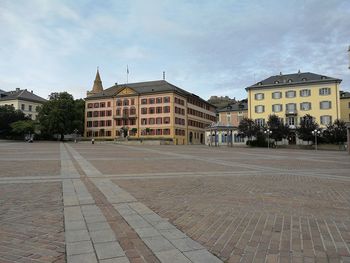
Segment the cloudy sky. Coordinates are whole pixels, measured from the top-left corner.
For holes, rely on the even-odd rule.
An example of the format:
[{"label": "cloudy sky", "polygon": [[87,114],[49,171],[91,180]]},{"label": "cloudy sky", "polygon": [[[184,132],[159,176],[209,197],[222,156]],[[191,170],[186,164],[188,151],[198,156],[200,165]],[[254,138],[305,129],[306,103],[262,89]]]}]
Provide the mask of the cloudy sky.
[{"label": "cloudy sky", "polygon": [[126,66],[130,67],[129,82],[145,81],[162,79],[162,72],[166,71],[167,81],[207,99],[212,95],[225,95],[243,99],[246,95],[244,88],[272,75],[283,73],[307,72],[308,71],[343,79],[342,90],[350,90],[350,81],[349,58],[347,51],[350,41],[350,0],[303,0],[275,1],[253,0],[249,1],[235,0],[209,1],[189,0],[119,0],[90,1],[86,0],[0,0],[0,89],[9,90],[16,88],[26,88],[46,98],[53,91],[68,91],[77,98],[84,97],[87,90],[91,89],[96,72],[96,67],[99,66],[104,87],[108,88],[117,82],[126,83]]}]

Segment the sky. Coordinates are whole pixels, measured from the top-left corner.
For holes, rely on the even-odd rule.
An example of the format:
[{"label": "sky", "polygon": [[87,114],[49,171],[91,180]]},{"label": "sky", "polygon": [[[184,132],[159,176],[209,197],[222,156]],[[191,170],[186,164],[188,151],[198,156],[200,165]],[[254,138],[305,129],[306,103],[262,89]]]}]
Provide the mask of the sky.
[{"label": "sky", "polygon": [[51,92],[67,91],[77,98],[85,98],[87,90],[91,90],[98,66],[104,88],[110,87],[117,83],[125,83],[127,79],[127,67],[129,68],[128,83],[162,79],[164,70],[168,82],[207,99],[213,95],[234,97],[238,99],[246,98],[246,87],[273,75],[301,72],[311,72],[342,79],[341,89],[350,91],[350,75],[348,50],[350,43],[350,0],[291,0],[287,1],[273,0],[139,0],[107,0],[101,1],[91,0],[0,0],[0,89],[8,91],[17,88],[32,90],[38,95],[47,98]]}]

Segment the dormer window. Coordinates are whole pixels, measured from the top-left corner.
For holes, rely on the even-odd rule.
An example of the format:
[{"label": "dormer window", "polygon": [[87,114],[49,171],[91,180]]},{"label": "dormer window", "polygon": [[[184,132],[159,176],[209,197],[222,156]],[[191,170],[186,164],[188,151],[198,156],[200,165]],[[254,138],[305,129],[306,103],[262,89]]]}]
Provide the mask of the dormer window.
[{"label": "dormer window", "polygon": [[326,79],[326,76],[321,76],[322,81],[324,79]]},{"label": "dormer window", "polygon": [[273,82],[276,84],[278,84],[280,82],[277,80]]},{"label": "dormer window", "polygon": [[257,85],[262,85],[262,82],[258,82]]},{"label": "dormer window", "polygon": [[292,82],[292,79],[288,79],[287,82],[290,83]]},{"label": "dormer window", "polygon": [[302,81],[306,81],[308,79],[306,78],[302,78]]}]

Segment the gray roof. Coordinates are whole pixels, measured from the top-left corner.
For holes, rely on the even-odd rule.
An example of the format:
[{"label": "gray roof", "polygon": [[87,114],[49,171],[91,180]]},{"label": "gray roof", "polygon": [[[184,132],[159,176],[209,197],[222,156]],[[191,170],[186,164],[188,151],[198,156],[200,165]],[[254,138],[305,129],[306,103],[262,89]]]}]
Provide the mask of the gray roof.
[{"label": "gray roof", "polygon": [[134,90],[138,94],[148,94],[168,92],[173,92],[177,93],[186,97],[189,96],[193,96],[211,106],[215,107],[203,99],[196,95],[192,93],[186,91],[164,80],[159,80],[155,81],[151,81],[134,83],[122,84],[117,84],[101,92],[87,97],[86,100],[94,99],[99,98],[107,98],[115,96],[123,89],[128,87]]},{"label": "gray roof", "polygon": [[35,93],[30,92],[25,89],[23,90],[17,89],[14,91],[5,92],[1,94],[0,101],[15,100],[23,100],[27,101],[43,103],[47,101],[43,98],[34,94]]},{"label": "gray roof", "polygon": [[237,102],[233,104],[228,105],[224,107],[217,109],[217,112],[226,112],[239,111],[243,111],[248,110],[248,103],[244,101],[245,102],[240,101],[242,102]]},{"label": "gray roof", "polygon": [[248,87],[245,89],[260,88],[278,86],[282,86],[287,85],[285,86],[296,85],[301,85],[299,84],[306,85],[311,83],[320,82],[337,82],[339,83],[343,80],[339,79],[330,77],[309,72],[302,73],[298,72],[299,73],[287,74],[283,75],[283,74],[272,76]]},{"label": "gray roof", "polygon": [[345,99],[346,97],[346,99],[350,98],[350,92],[348,92],[340,91],[340,99]]}]

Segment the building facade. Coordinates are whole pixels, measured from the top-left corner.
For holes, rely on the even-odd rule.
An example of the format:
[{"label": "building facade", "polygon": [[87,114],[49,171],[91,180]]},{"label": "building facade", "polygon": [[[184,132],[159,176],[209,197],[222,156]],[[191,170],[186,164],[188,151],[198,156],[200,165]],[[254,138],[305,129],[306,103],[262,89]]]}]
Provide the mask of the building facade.
[{"label": "building facade", "polygon": [[248,91],[248,117],[254,120],[258,125],[265,125],[268,119],[269,115],[274,114],[280,117],[284,124],[288,124],[290,128],[295,128],[299,124],[302,117],[308,114],[314,117],[316,122],[324,129],[327,125],[335,120],[340,118],[339,87],[342,80],[312,73],[299,73],[293,74],[272,76],[253,85],[245,89]]},{"label": "building facade", "polygon": [[96,77],[94,84],[93,89],[87,93],[85,119],[85,137],[91,138],[114,139],[120,139],[124,138],[135,139],[156,139],[172,141],[175,144],[205,144],[205,128],[216,120],[215,107],[199,97],[169,83],[164,80],[115,85],[103,91],[102,82],[98,71]]},{"label": "building facade", "polygon": [[33,120],[37,118],[38,113],[38,109],[42,104],[46,102],[46,100],[45,99],[34,94],[33,91],[27,91],[26,89],[22,90],[18,88],[15,91],[3,92],[0,93],[0,106],[7,105],[13,106],[16,110],[21,110],[25,115]]},{"label": "building facade", "polygon": [[346,122],[350,122],[350,92],[340,92],[340,119]]}]

